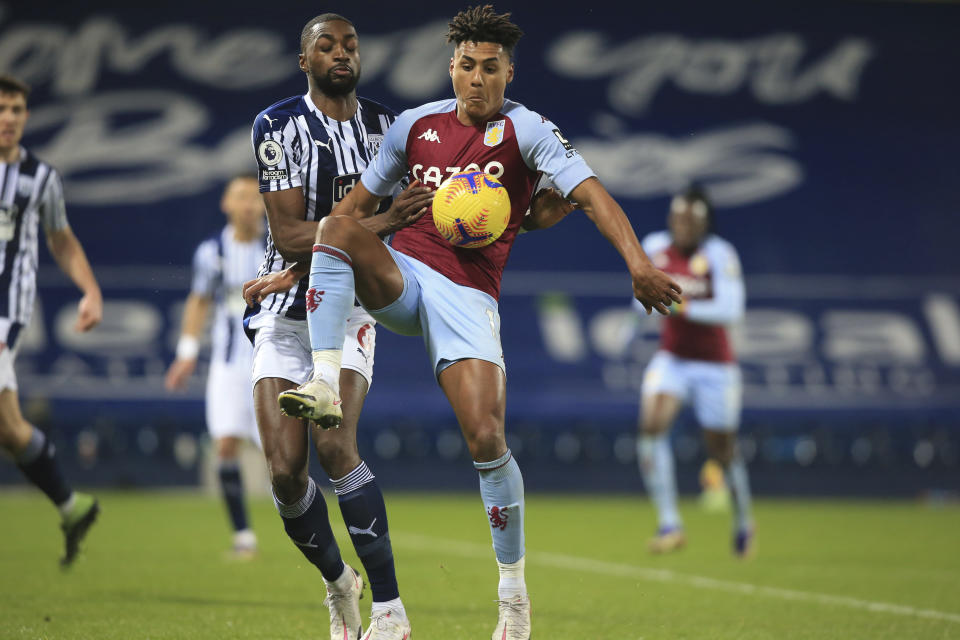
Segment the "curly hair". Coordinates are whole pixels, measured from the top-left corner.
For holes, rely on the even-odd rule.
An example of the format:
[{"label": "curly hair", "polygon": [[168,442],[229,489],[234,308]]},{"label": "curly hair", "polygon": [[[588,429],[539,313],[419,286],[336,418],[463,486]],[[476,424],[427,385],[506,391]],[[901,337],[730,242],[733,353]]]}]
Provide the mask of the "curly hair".
[{"label": "curly hair", "polygon": [[466,42],[490,42],[500,44],[512,58],[514,47],[523,34],[519,27],[509,20],[512,13],[496,14],[492,5],[484,5],[466,9],[460,12],[450,21],[447,36],[447,41],[456,45]]}]

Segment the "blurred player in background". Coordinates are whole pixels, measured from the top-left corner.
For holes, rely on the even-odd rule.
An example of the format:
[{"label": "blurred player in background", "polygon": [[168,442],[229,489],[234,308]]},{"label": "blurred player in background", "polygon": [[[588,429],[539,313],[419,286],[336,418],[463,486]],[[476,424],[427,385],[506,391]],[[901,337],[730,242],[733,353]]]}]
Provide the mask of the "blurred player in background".
[{"label": "blurred player in background", "polygon": [[[308,22],[301,33],[300,69],[307,75],[309,93],[279,101],[256,116],[252,135],[269,222],[268,246],[261,276],[279,272],[295,262],[309,262],[318,223],[356,185],[361,171],[371,162],[396,113],[354,93],[360,76],[359,39],[352,22],[337,14],[323,14]],[[358,601],[364,584],[354,569],[344,564],[329,521],[325,500],[308,472],[308,421],[280,414],[277,395],[308,380],[312,364],[306,317],[325,295],[324,289],[309,289],[305,278],[292,281],[248,310],[247,327],[255,334],[253,374],[256,413],[277,506],[288,536],[321,572],[327,589],[331,640],[355,640],[363,633]],[[405,640],[410,635],[410,625],[399,593],[383,495],[374,476],[358,453],[356,434],[360,413],[372,380],[376,331],[375,322],[360,306],[354,306],[351,293],[349,316],[338,329],[344,359],[336,369],[343,400],[343,423],[339,429],[311,431],[320,463],[332,482],[347,530],[369,579],[373,597],[370,628],[364,638],[375,640]],[[372,234],[383,236],[401,228],[431,200],[429,191],[414,184],[365,222]]]},{"label": "blurred player in background", "polygon": [[741,378],[728,330],[731,325],[740,321],[744,315],[745,292],[738,255],[732,245],[712,232],[713,210],[704,192],[695,186],[672,200],[667,222],[669,230],[653,233],[643,239],[643,248],[657,266],[679,282],[684,290],[683,303],[671,305],[670,316],[663,320],[660,347],[647,367],[642,386],[642,405],[638,457],[644,483],[658,513],[658,531],[648,546],[653,553],[665,553],[685,546],[686,538],[678,509],[673,457],[668,433],[683,405],[690,404],[703,431],[708,456],[722,466],[733,501],[734,521],[733,549],[739,557],[749,554],[753,535],[750,492],[746,467],[737,449],[736,434],[740,419],[742,393]]},{"label": "blurred player in background", "polygon": [[240,465],[241,446],[245,440],[260,445],[253,405],[253,393],[250,378],[252,363],[252,348],[243,334],[243,315],[245,307],[241,294],[243,283],[256,274],[264,256],[264,207],[256,175],[239,175],[230,180],[225,187],[220,205],[227,219],[225,227],[214,236],[201,243],[194,254],[192,286],[185,304],[175,359],[168,369],[164,386],[169,390],[183,389],[196,368],[201,336],[213,306],[212,345],[205,401],[207,426],[215,445],[220,486],[233,529],[232,553],[239,558],[251,557],[256,551],[256,538],[248,523]]},{"label": "blurred player in background", "polygon": [[0,411],[0,446],[11,454],[24,475],[47,495],[60,511],[62,530],[65,536],[65,554],[60,563],[66,567],[74,561],[81,541],[99,513],[98,503],[92,496],[72,490],[63,475],[55,456],[55,446],[40,430],[26,422],[21,413],[14,367],[20,333],[29,323],[34,305],[38,256],[38,225],[42,224],[50,252],[60,268],[82,292],[74,329],[81,332],[89,331],[101,321],[103,307],[102,294],[82,247],[68,224],[61,180],[56,170],[23,148],[20,143],[29,113],[26,107],[31,88],[17,78],[0,75],[0,257]]},{"label": "blurred player in background", "polygon": [[[310,272],[310,290],[323,293],[308,315],[314,366],[313,378],[294,392],[281,394],[280,402],[296,402],[305,417],[336,423],[340,416],[339,370],[350,354],[343,344],[345,324],[353,309],[355,294],[378,321],[399,334],[424,336],[433,370],[457,417],[474,462],[500,573],[498,591],[499,613],[494,640],[525,640],[530,637],[530,605],[524,575],[524,489],[520,469],[505,441],[505,366],[499,336],[498,299],[502,272],[542,172],[559,188],[536,199],[536,206],[569,210],[563,195],[576,201],[623,256],[632,277],[635,293],[644,306],[665,312],[679,289],[646,258],[624,213],[555,124],[517,103],[505,100],[506,85],[514,78],[513,49],[523,32],[505,15],[497,15],[489,5],[461,11],[451,21],[447,40],[455,46],[449,69],[456,97],[405,111],[388,132],[380,151],[353,189],[318,229]],[[510,224],[497,242],[478,249],[457,249],[441,236],[428,215],[396,233],[389,248],[366,226],[380,204],[406,176],[436,187],[459,170],[485,170],[499,179],[511,197]]]}]

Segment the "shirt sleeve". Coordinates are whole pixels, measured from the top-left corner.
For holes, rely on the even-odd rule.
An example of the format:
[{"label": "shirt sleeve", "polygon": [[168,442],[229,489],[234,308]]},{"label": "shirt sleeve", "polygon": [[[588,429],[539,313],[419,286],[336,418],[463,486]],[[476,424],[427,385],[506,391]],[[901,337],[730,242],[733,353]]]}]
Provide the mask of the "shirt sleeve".
[{"label": "shirt sleeve", "polygon": [[193,272],[190,292],[201,297],[213,297],[221,279],[219,254],[214,240],[209,240],[200,244],[195,252],[193,260]]},{"label": "shirt sleeve", "polygon": [[513,121],[520,150],[528,167],[534,170],[543,172],[552,183],[556,185],[564,197],[569,197],[571,191],[581,183],[595,174],[571,143],[564,137],[557,126],[549,120],[518,105],[507,113]]},{"label": "shirt sleeve", "polygon": [[684,306],[684,313],[689,320],[703,324],[726,325],[741,321],[745,312],[745,290],[739,258],[735,249],[727,243],[717,244],[706,252],[710,264],[713,295],[712,299],[687,301]]},{"label": "shirt sleeve", "polygon": [[62,182],[58,172],[51,168],[38,202],[39,216],[44,229],[47,233],[61,230],[69,227],[66,213]]},{"label": "shirt sleeve", "polygon": [[294,119],[288,115],[263,112],[257,116],[252,128],[252,145],[258,168],[259,187],[260,193],[286,190],[302,186],[300,167],[303,160],[305,144],[312,141],[305,140]]}]

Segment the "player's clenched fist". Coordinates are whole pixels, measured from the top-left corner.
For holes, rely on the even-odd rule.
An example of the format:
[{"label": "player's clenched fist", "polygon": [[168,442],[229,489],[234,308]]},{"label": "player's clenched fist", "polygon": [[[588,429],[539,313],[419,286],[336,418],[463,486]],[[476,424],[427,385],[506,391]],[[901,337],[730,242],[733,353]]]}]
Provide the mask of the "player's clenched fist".
[{"label": "player's clenched fist", "polygon": [[648,262],[643,269],[632,275],[633,292],[635,297],[643,306],[649,315],[653,309],[663,315],[669,315],[669,306],[674,303],[682,303],[682,289],[671,278]]}]

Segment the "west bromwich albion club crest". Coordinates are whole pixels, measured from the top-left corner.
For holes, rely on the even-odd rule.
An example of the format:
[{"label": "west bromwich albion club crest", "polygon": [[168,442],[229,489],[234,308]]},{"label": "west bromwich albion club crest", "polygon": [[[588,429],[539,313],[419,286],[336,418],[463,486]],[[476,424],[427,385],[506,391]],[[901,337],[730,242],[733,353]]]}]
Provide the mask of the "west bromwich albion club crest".
[{"label": "west bromwich albion club crest", "polygon": [[505,126],[505,120],[490,121],[487,125],[484,137],[484,145],[491,147],[497,146],[501,141],[502,143]]}]

